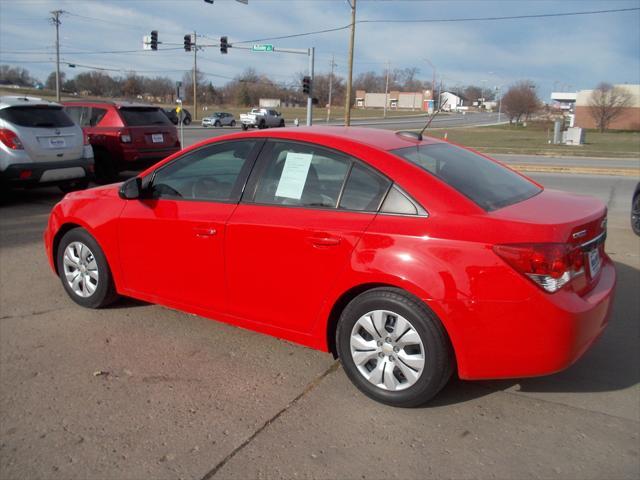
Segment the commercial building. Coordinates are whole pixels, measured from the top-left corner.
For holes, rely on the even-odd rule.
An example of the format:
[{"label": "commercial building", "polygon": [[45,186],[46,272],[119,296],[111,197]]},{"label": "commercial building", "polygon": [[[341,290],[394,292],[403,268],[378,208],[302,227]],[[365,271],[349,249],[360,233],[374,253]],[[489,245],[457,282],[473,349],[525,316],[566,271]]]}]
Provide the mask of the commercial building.
[{"label": "commercial building", "polygon": [[[631,98],[629,106],[623,109],[620,115],[613,119],[609,126],[610,129],[619,130],[632,130],[636,131],[640,130],[640,85],[636,84],[632,85],[623,84],[615,86],[625,90],[630,94]],[[590,101],[593,90],[582,90],[577,93],[575,112],[575,125],[582,128],[593,129],[597,128],[597,124],[590,111]]]},{"label": "commercial building", "polygon": [[367,92],[363,90],[356,90],[355,105],[358,108],[384,108],[386,100],[386,108],[393,110],[399,109],[412,110],[432,111],[433,107],[433,95],[431,90],[425,90],[421,92],[408,92],[392,91],[387,93]]}]

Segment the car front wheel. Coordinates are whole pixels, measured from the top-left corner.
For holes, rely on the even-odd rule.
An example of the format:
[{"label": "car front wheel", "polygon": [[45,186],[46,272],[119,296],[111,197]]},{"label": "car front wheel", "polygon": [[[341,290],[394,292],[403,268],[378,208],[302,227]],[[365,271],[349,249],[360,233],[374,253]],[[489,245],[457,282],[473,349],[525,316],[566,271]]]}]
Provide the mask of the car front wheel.
[{"label": "car front wheel", "polygon": [[640,193],[634,197],[632,204],[631,219],[631,225],[633,230],[635,234],[640,236]]},{"label": "car front wheel", "polygon": [[81,228],[76,228],[66,232],[60,241],[56,256],[57,267],[64,289],[72,300],[82,306],[89,308],[101,308],[113,303],[118,297],[114,285],[112,276],[103,251],[92,236],[85,230]]},{"label": "car front wheel", "polygon": [[446,384],[453,370],[453,358],[451,346],[444,328],[438,319],[421,301],[401,290],[393,288],[376,288],[359,295],[347,305],[340,318],[336,335],[338,355],[347,375],[357,388],[373,399],[386,404],[399,407],[414,407],[424,404],[436,395]]},{"label": "car front wheel", "polygon": [[233,119],[230,123],[231,128],[232,127],[235,127],[236,125],[235,119],[234,121]]}]

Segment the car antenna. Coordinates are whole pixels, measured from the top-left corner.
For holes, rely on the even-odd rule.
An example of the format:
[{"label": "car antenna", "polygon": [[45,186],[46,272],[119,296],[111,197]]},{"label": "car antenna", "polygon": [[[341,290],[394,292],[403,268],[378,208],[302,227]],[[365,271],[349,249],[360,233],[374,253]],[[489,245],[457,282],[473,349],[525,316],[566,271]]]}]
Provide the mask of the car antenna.
[{"label": "car antenna", "polygon": [[397,135],[404,137],[409,138],[420,141],[424,140],[423,139],[423,134],[426,129],[430,126],[433,120],[441,110],[439,109],[433,111],[425,125],[419,133],[412,131],[397,131]]}]

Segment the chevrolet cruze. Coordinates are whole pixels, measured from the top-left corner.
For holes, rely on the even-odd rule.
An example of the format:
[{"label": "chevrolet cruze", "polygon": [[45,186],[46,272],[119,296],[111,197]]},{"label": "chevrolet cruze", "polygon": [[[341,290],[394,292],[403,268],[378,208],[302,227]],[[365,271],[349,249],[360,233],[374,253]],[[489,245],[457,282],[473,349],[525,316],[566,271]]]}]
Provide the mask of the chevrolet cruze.
[{"label": "chevrolet cruze", "polygon": [[123,295],[212,318],[330,352],[339,358],[350,380],[369,397],[394,406],[415,406],[430,400],[455,372],[462,379],[488,379],[542,375],[562,370],[579,358],[603,332],[609,317],[616,277],[613,264],[605,252],[606,207],[597,199],[547,189],[491,159],[458,146],[419,135],[358,128],[316,127],[239,133],[205,141],[173,155],[127,182],[69,194],[52,210],[44,240],[51,265],[71,299],[84,307],[101,308]]}]

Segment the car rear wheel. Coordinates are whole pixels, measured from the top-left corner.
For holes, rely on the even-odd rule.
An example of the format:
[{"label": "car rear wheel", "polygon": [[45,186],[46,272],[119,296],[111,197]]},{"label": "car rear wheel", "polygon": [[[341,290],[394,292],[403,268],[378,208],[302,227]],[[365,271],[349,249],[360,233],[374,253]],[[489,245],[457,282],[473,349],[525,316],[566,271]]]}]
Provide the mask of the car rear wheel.
[{"label": "car rear wheel", "polygon": [[640,193],[634,197],[632,204],[631,219],[631,225],[633,230],[635,234],[640,236]]},{"label": "car rear wheel", "polygon": [[234,121],[233,119],[230,123],[231,128],[232,127],[235,127],[236,125],[235,119]]},{"label": "car rear wheel", "polygon": [[110,270],[103,252],[93,237],[85,229],[77,228],[66,233],[60,241],[56,255],[57,268],[63,287],[72,300],[82,306],[89,308],[102,308],[112,303],[118,298]]},{"label": "car rear wheel", "polygon": [[191,122],[191,118],[189,117],[185,117],[183,120],[183,125],[188,126]]},{"label": "car rear wheel", "polygon": [[95,175],[96,183],[103,185],[117,181],[117,171],[114,165],[114,161],[110,157],[108,153],[98,148],[95,152]]},{"label": "car rear wheel", "polygon": [[373,399],[389,405],[401,407],[414,407],[425,403],[435,396],[446,384],[453,370],[453,359],[452,350],[446,333],[438,318],[419,300],[399,289],[385,287],[370,290],[358,296],[347,305],[340,318],[336,335],[338,354],[346,373],[357,388]]},{"label": "car rear wheel", "polygon": [[89,181],[85,179],[74,181],[66,183],[59,185],[59,189],[64,193],[67,193],[75,191],[87,189],[89,185]]}]

